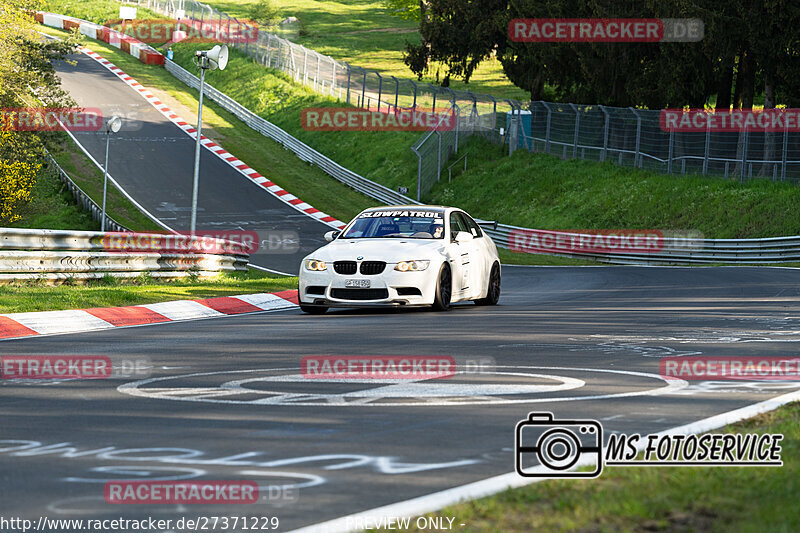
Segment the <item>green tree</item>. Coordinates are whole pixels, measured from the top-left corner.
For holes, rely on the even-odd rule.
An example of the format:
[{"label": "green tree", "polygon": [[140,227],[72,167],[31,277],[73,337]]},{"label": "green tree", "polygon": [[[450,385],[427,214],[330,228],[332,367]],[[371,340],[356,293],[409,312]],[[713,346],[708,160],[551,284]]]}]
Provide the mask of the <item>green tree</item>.
[{"label": "green tree", "polygon": [[45,143],[61,134],[54,132],[28,131],[14,131],[9,118],[15,108],[34,107],[63,107],[75,104],[60,86],[60,81],[52,64],[53,60],[64,59],[74,48],[78,38],[74,35],[62,41],[45,41],[36,31],[36,24],[28,9],[35,8],[29,0],[4,0],[0,5],[0,106],[3,111],[2,130],[0,134],[0,223],[6,224],[19,218],[18,209],[27,202],[41,163]]},{"label": "green tree", "polygon": [[[477,65],[493,55],[500,61],[506,74],[514,84],[530,92],[533,100],[543,99],[547,89],[548,97],[563,101],[623,106],[641,106],[653,108],[685,106],[704,107],[716,93],[718,108],[751,108],[755,94],[763,89],[767,103],[774,105],[777,99],[787,102],[798,98],[789,93],[798,85],[798,33],[794,28],[800,27],[800,6],[791,0],[731,0],[721,3],[716,0],[593,0],[589,2],[565,0],[430,0],[426,16],[419,21],[423,45],[407,45],[406,62],[414,73],[422,75],[433,61],[445,64],[448,73],[468,81]],[[705,39],[695,43],[522,43],[512,41],[508,35],[508,23],[515,18],[552,18],[701,18],[705,27]]]}]

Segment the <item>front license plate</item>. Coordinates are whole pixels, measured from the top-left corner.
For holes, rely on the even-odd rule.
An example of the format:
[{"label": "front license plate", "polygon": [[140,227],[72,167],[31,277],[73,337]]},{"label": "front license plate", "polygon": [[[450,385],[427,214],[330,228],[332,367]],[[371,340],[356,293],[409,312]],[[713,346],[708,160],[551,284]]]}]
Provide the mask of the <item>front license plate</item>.
[{"label": "front license plate", "polygon": [[366,279],[349,279],[345,281],[345,287],[366,288],[370,288],[370,280]]}]

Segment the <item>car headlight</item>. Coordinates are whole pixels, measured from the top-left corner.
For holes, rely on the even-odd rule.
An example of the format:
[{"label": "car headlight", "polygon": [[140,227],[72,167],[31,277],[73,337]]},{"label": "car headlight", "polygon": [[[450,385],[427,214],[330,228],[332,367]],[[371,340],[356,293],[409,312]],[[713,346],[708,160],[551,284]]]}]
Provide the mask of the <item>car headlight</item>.
[{"label": "car headlight", "polygon": [[410,261],[401,261],[395,265],[394,270],[405,272],[422,271],[426,270],[429,265],[430,261],[428,260],[414,260]]},{"label": "car headlight", "polygon": [[308,259],[304,261],[306,270],[313,271],[325,271],[327,268],[326,262],[314,259]]}]

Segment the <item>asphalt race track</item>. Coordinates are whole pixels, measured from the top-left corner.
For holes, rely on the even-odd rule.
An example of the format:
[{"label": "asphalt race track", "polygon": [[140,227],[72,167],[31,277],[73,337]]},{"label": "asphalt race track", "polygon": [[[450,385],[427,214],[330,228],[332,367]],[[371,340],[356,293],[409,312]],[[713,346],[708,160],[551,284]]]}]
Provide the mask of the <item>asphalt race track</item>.
[{"label": "asphalt race track", "polygon": [[[170,227],[179,231],[189,231],[190,224],[195,141],[167,119],[148,102],[104,67],[83,53],[71,56],[76,65],[61,61],[56,65],[64,87],[81,106],[101,109],[104,117],[119,114],[126,119],[120,132],[111,136],[109,172],[143,207]],[[289,234],[302,235],[298,249],[292,253],[263,246],[251,258],[252,263],[282,272],[296,273],[301,258],[324,243],[323,234],[332,228],[290,207],[243,176],[207,149],[201,148],[197,225],[198,231],[239,230],[254,231],[264,236]],[[101,165],[105,156],[105,131],[99,132],[75,132],[76,137]],[[297,242],[287,249],[297,248]]]},{"label": "asphalt race track", "polygon": [[[800,338],[800,270],[779,268],[503,267],[503,294],[497,307],[458,305],[446,314],[420,310],[334,311],[322,316],[306,316],[296,310],[2,341],[2,355],[105,355],[117,361],[145,362],[136,373],[108,380],[34,381],[0,380],[0,501],[19,518],[173,518],[207,516],[277,517],[284,532],[514,471],[514,426],[531,411],[550,411],[559,419],[597,419],[609,431],[649,433],[668,429],[769,399],[800,388],[798,382],[668,382],[659,377],[659,360],[666,356],[775,356],[792,354]],[[193,142],[92,59],[80,57],[76,68],[59,65],[66,86],[81,104],[109,110],[117,105],[138,105],[141,128],[118,135],[111,172],[136,199],[171,225],[187,227]],[[290,209],[246,181],[204,150],[199,226],[216,224],[253,229],[294,228],[305,250],[318,245],[325,226]],[[298,376],[302,356],[321,355],[452,355],[459,363],[480,362],[483,372],[444,379],[400,383],[309,380]],[[262,501],[252,505],[110,505],[103,498],[104,482],[121,479],[253,480],[259,484]],[[296,273],[299,254],[258,257],[261,266]],[[102,136],[85,134],[80,138],[98,159],[102,153]]]},{"label": "asphalt race track", "polygon": [[[236,514],[278,516],[283,531],[366,510],[512,471],[514,424],[532,410],[552,411],[558,417],[599,419],[608,431],[655,432],[739,408],[797,389],[798,383],[695,382],[668,390],[658,377],[660,357],[687,355],[787,355],[800,337],[800,272],[791,269],[591,267],[505,267],[503,296],[497,308],[460,305],[445,314],[411,310],[339,311],[312,317],[289,311],[2,342],[3,354],[102,354],[123,359],[147,359],[153,364],[152,375],[126,379],[42,383],[3,381],[0,501],[23,517],[129,518]],[[313,354],[356,355],[451,355],[457,358],[493,359],[497,368],[480,376],[456,376],[437,385],[455,389],[445,394],[421,382],[405,391],[370,383],[328,383],[297,378],[301,357]],[[247,506],[113,506],[103,501],[104,480],[174,478],[256,480],[266,495],[269,486],[293,492],[278,500]],[[567,377],[584,381],[577,389],[552,390]]]}]

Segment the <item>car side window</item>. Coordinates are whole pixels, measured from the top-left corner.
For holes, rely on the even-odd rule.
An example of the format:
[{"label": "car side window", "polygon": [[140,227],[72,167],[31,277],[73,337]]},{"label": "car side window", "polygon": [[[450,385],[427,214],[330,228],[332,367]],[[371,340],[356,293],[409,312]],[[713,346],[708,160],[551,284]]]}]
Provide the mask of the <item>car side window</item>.
[{"label": "car side window", "polygon": [[482,230],[478,224],[468,215],[464,213],[460,213],[464,219],[470,231],[474,237],[479,238],[483,236]]},{"label": "car side window", "polygon": [[469,232],[469,230],[458,212],[452,212],[449,217],[451,234],[451,239],[455,238],[456,233],[460,231],[464,231]]}]

